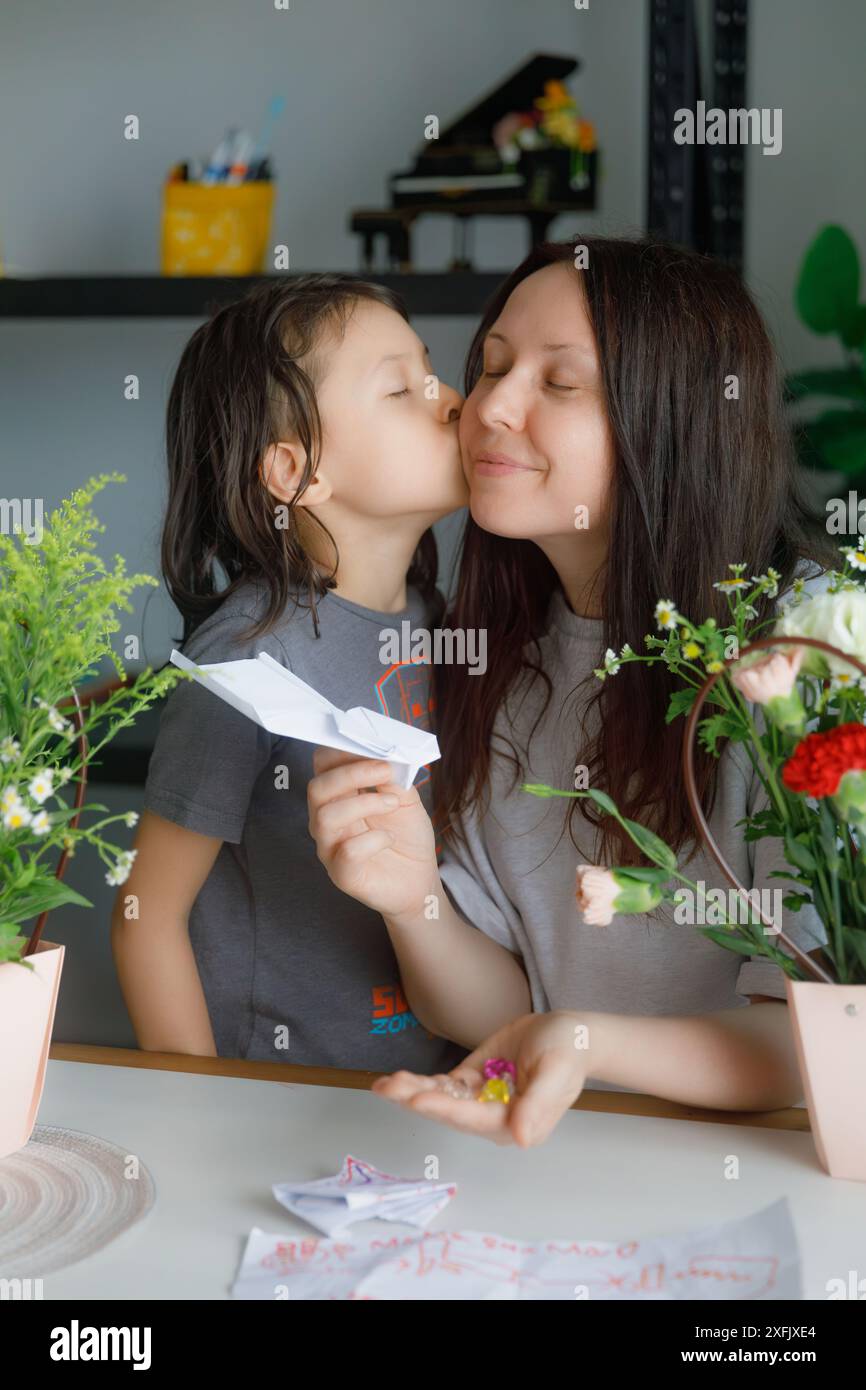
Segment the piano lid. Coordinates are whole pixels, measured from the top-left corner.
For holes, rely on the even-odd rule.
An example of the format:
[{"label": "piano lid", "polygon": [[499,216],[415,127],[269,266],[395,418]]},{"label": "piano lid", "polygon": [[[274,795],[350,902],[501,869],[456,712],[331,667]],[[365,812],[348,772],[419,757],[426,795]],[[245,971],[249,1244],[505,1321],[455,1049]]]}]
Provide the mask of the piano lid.
[{"label": "piano lid", "polygon": [[[513,111],[530,110],[535,99],[543,95],[545,81],[563,79],[581,66],[577,58],[543,54],[534,56],[525,62],[477,104],[441,130],[435,145],[477,146],[490,144],[492,128],[501,117]],[[418,154],[430,155],[431,142],[425,141]]]}]

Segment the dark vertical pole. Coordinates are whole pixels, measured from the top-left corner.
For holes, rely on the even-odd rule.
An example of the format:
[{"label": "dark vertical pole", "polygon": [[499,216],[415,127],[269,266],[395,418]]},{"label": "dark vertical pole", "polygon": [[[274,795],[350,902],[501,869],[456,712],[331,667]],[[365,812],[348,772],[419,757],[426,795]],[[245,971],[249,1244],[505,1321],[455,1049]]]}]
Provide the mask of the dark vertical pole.
[{"label": "dark vertical pole", "polygon": [[697,98],[697,48],[692,0],[650,0],[649,51],[649,131],[647,232],[686,245],[694,245],[696,146],[679,145],[674,142],[675,112],[681,108],[695,110]]},{"label": "dark vertical pole", "polygon": [[[744,225],[744,174],[745,152],[743,146],[730,144],[706,147],[709,171],[712,253],[742,269]],[[713,105],[725,111],[746,108],[747,28],[747,0],[714,0]]]}]

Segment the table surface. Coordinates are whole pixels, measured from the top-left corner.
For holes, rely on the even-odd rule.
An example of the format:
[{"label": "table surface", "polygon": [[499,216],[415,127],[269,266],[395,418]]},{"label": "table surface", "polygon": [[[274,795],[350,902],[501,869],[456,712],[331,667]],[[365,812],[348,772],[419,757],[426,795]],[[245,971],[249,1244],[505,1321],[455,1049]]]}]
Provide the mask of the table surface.
[{"label": "table surface", "polygon": [[[818,1164],[805,1112],[797,1109],[760,1115],[693,1110],[633,1093],[585,1092],[544,1145],[526,1150],[492,1145],[401,1110],[367,1091],[375,1073],[346,1072],[55,1043],[37,1121],[97,1135],[138,1156],[154,1177],[158,1197],[150,1213],[102,1251],[43,1279],[46,1299],[227,1299],[251,1227],[311,1237],[315,1232],[279,1205],[270,1190],[275,1182],[333,1175],[348,1152],[399,1176],[417,1176],[435,1155],[441,1179],[458,1182],[458,1194],[433,1222],[433,1229],[476,1229],[529,1240],[545,1237],[608,1240],[672,1233],[743,1216],[787,1195],[800,1245],[805,1298],[826,1299],[826,1281],[866,1267],[866,1184],[829,1178]],[[359,1237],[411,1229],[373,1221],[352,1226]],[[726,1178],[732,1154],[739,1160],[739,1178]]]}]

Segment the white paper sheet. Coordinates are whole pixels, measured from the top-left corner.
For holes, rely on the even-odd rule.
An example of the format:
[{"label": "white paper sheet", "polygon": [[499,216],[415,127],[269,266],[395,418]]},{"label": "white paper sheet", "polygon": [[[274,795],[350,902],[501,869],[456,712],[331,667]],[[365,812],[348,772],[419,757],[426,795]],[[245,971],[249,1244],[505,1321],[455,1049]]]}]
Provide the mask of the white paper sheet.
[{"label": "white paper sheet", "polygon": [[533,1241],[517,1240],[472,1230],[383,1235],[374,1238],[333,1240],[266,1233],[256,1226],[250,1234],[232,1295],[238,1299],[339,1300],[343,1299],[532,1301],[539,1300],[778,1300],[803,1298],[800,1259],[788,1201],[784,1198],[747,1217],[681,1234],[613,1242],[562,1237]]},{"label": "white paper sheet", "polygon": [[193,672],[195,681],[273,734],[331,747],[362,756],[389,761],[396,784],[408,789],[421,767],[441,757],[436,735],[361,706],[343,711],[264,652],[258,658],[198,665],[174,649],[169,658],[174,665]]},{"label": "white paper sheet", "polygon": [[351,1223],[376,1218],[425,1227],[456,1193],[456,1184],[420,1179],[403,1179],[387,1174],[370,1164],[351,1155],[346,1155],[339,1173],[331,1177],[304,1182],[275,1184],[272,1190],[278,1201],[288,1209],[327,1235],[334,1235],[346,1229]]}]

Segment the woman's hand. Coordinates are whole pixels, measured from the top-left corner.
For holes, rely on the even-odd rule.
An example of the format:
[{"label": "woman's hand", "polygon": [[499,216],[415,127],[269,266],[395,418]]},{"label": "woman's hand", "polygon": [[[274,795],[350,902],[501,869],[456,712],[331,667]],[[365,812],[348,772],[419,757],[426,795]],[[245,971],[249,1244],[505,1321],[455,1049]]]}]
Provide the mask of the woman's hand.
[{"label": "woman's hand", "polygon": [[[499,1144],[516,1144],[522,1148],[540,1144],[549,1136],[564,1113],[580,1095],[599,1052],[604,1015],[555,1011],[544,1014],[529,1014],[513,1020],[484,1041],[459,1066],[445,1076],[432,1077],[401,1071],[375,1080],[371,1090],[389,1100],[465,1132],[483,1136]],[[516,1064],[517,1087],[510,1102],[479,1102],[476,1097],[484,1083],[483,1064],[490,1057],[504,1057]],[[472,1095],[466,1099],[454,1098],[440,1088],[445,1079],[466,1083]]]},{"label": "woman's hand", "polygon": [[333,749],[317,748],[314,754],[315,776],[308,785],[309,830],[317,845],[317,854],[333,883],[345,893],[391,919],[423,914],[426,896],[437,892],[438,877],[434,830],[415,787],[406,790],[394,784],[388,762],[361,758]]}]

